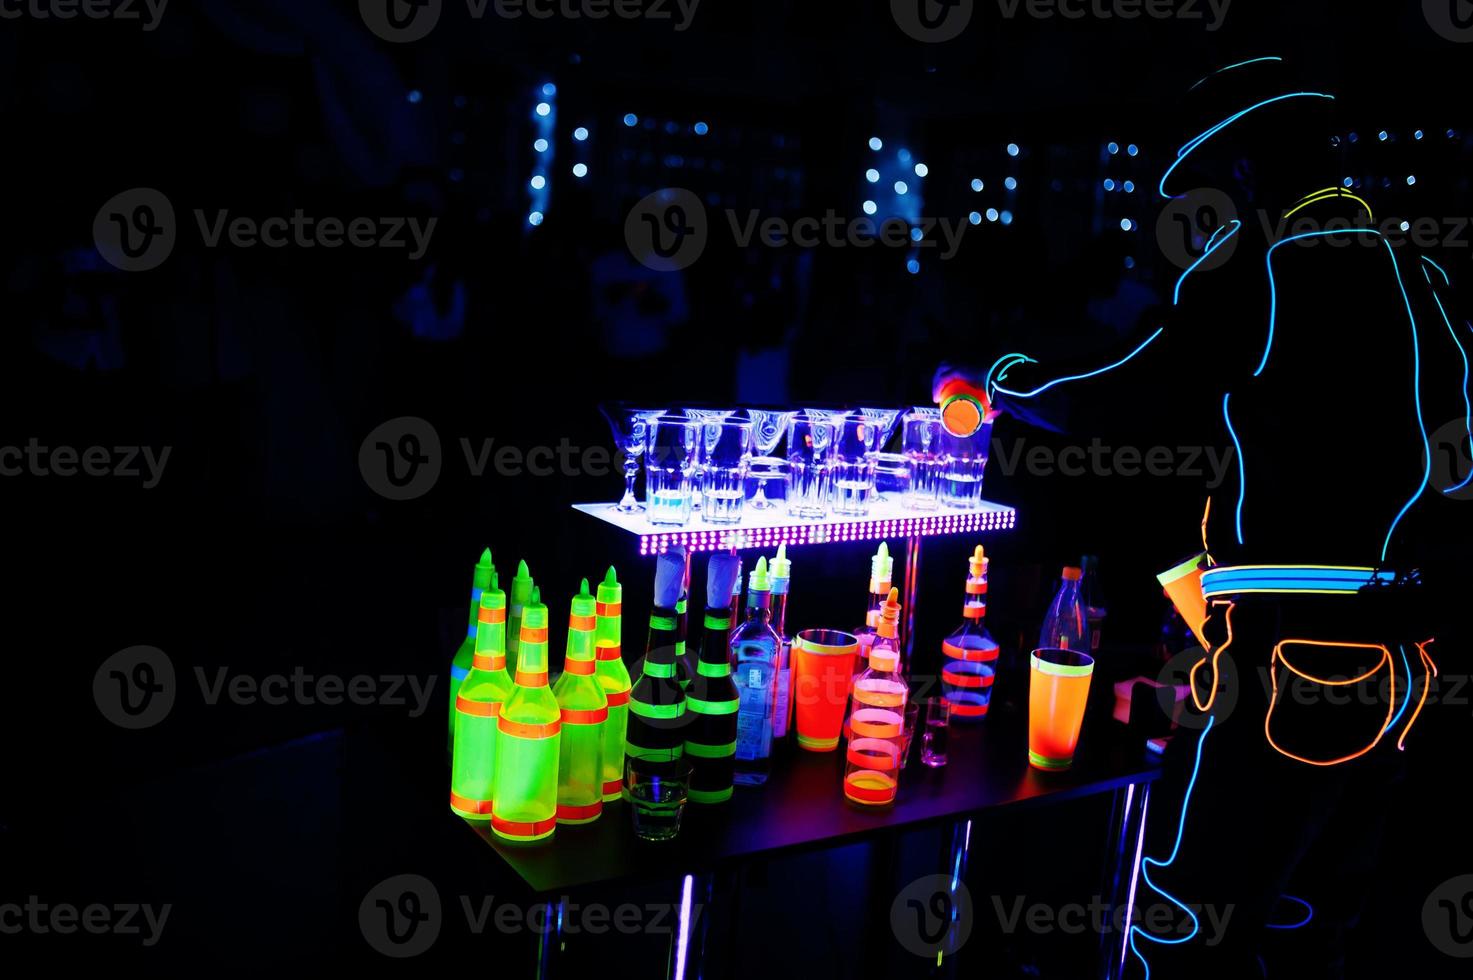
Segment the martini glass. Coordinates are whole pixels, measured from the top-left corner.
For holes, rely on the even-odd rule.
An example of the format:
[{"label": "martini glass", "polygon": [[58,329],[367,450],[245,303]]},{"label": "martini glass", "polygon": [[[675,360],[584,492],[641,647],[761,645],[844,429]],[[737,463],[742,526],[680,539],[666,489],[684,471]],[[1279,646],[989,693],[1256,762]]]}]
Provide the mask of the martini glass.
[{"label": "martini glass", "polygon": [[892,500],[892,493],[903,492],[901,474],[905,472],[906,478],[903,482],[908,484],[908,471],[903,457],[885,452],[899,424],[902,413],[900,409],[863,407],[859,410],[873,430],[873,449],[866,455],[876,466],[878,479],[876,483],[875,498],[877,502],[886,503]]},{"label": "martini glass", "polygon": [[785,480],[787,461],[776,457],[775,452],[796,412],[764,409],[747,409],[746,414],[753,425],[753,445],[759,455],[751,460],[750,472],[757,475],[755,490],[750,505],[754,510],[768,510],[777,507],[768,497],[765,489],[769,480]]},{"label": "martini glass", "polygon": [[735,410],[715,409],[687,408],[683,410],[686,417],[698,423],[697,446],[697,457],[695,465],[695,489],[693,510],[701,510],[703,478],[709,457],[708,446],[719,440],[721,424],[736,414]]},{"label": "martini glass", "polygon": [[639,408],[616,402],[608,402],[600,405],[600,411],[610,427],[617,448],[622,456],[625,485],[624,494],[615,509],[623,513],[637,513],[645,510],[635,497],[634,488],[640,467],[640,459],[644,452],[650,420],[664,414],[663,410]]}]

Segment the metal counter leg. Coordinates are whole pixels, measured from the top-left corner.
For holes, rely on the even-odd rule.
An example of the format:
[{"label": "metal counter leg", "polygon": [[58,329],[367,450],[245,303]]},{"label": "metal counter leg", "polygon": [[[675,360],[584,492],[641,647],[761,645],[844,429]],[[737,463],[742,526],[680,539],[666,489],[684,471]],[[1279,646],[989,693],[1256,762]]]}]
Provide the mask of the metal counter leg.
[{"label": "metal counter leg", "polygon": [[1129,784],[1124,790],[1116,790],[1112,800],[1112,816],[1107,840],[1101,894],[1108,907],[1108,917],[1101,935],[1099,980],[1119,980],[1123,977],[1128,950],[1129,931],[1139,880],[1150,791],[1150,783]]}]

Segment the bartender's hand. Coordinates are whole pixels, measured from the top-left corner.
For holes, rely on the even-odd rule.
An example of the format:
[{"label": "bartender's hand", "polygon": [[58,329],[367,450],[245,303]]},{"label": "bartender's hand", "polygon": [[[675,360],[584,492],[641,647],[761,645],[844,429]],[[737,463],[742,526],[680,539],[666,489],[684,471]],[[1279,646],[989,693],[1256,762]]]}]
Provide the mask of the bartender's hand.
[{"label": "bartender's hand", "polygon": [[932,400],[939,404],[943,388],[952,381],[961,380],[986,392],[989,402],[996,406],[996,386],[1009,378],[1010,372],[1021,365],[1037,363],[1035,359],[1020,353],[1010,353],[999,358],[987,369],[943,363],[938,368],[933,378]]}]

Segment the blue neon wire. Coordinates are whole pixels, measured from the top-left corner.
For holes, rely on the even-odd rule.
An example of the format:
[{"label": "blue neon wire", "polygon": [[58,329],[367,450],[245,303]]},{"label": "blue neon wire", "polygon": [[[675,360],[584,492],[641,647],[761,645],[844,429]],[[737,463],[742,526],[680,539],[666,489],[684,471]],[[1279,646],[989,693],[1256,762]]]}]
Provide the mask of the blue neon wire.
[{"label": "blue neon wire", "polygon": [[1227,428],[1234,443],[1239,465],[1240,476],[1239,497],[1236,509],[1236,533],[1238,544],[1243,545],[1242,515],[1246,493],[1246,473],[1245,462],[1241,443],[1232,424],[1229,411],[1230,392],[1224,394],[1223,403],[1223,413]]},{"label": "blue neon wire", "polygon": [[1305,233],[1280,240],[1270,247],[1266,255],[1266,262],[1270,288],[1270,311],[1268,333],[1262,360],[1252,376],[1258,377],[1266,367],[1272,349],[1275,333],[1277,310],[1277,287],[1272,264],[1273,253],[1282,246],[1303,239],[1343,234],[1360,233],[1373,234],[1385,242],[1378,230],[1365,228],[1351,228],[1335,231],[1321,231]]},{"label": "blue neon wire", "polygon": [[1135,943],[1138,934],[1150,941],[1162,945],[1181,945],[1193,939],[1200,930],[1200,923],[1195,913],[1178,899],[1160,888],[1151,879],[1148,865],[1164,868],[1173,864],[1177,857],[1181,846],[1188,809],[1200,771],[1204,744],[1215,722],[1215,716],[1209,716],[1198,743],[1191,777],[1182,803],[1175,843],[1168,859],[1163,861],[1147,857],[1143,859],[1141,875],[1147,886],[1184,911],[1193,923],[1192,931],[1186,936],[1176,939],[1164,939],[1155,937],[1137,925],[1131,925],[1129,943],[1131,950],[1140,961],[1145,969],[1145,980],[1149,980],[1151,973],[1149,963]]},{"label": "blue neon wire", "polygon": [[1431,264],[1442,276],[1445,285],[1450,285],[1450,280],[1447,273],[1437,262],[1426,256],[1421,256],[1422,261]]},{"label": "blue neon wire", "polygon": [[1300,922],[1288,925],[1266,924],[1266,928],[1276,930],[1290,931],[1305,927],[1313,920],[1315,912],[1312,905],[1307,900],[1283,893],[1280,897],[1303,906],[1306,911],[1306,915]]},{"label": "blue neon wire", "polygon": [[1392,261],[1393,268],[1403,298],[1412,332],[1414,359],[1414,400],[1416,415],[1423,446],[1424,471],[1423,478],[1417,490],[1392,521],[1383,544],[1381,559],[1385,562],[1393,534],[1400,521],[1426,490],[1431,478],[1431,450],[1424,419],[1420,395],[1421,370],[1420,341],[1416,321],[1394,251],[1383,237],[1381,241]]},{"label": "blue neon wire", "polygon": [[[1452,327],[1448,316],[1434,285],[1431,289],[1433,297],[1450,334],[1459,350],[1463,363],[1463,399],[1465,403],[1465,427],[1470,440],[1473,441],[1473,403],[1469,394],[1470,364],[1466,350]],[[1442,493],[1451,493],[1461,490],[1473,480],[1473,469],[1470,469],[1468,476],[1458,485],[1445,489]]]},{"label": "blue neon wire", "polygon": [[1194,90],[1205,82],[1219,74],[1252,64],[1264,62],[1282,62],[1284,58],[1276,56],[1266,56],[1247,60],[1224,66],[1211,73],[1192,85],[1189,91]]},{"label": "blue neon wire", "polygon": [[1386,727],[1386,731],[1394,729],[1404,714],[1410,702],[1413,681],[1410,664],[1404,649],[1404,645],[1399,644],[1398,648],[1405,668],[1408,683],[1401,706]]},{"label": "blue neon wire", "polygon": [[1177,151],[1177,159],[1164,173],[1158,186],[1158,191],[1162,197],[1171,198],[1165,189],[1166,182],[1178,166],[1193,152],[1214,135],[1236,122],[1244,116],[1265,106],[1289,99],[1305,97],[1315,97],[1328,99],[1333,101],[1335,97],[1324,93],[1310,92],[1295,92],[1282,95],[1265,100],[1240,111],[1215,125],[1193,139]]},{"label": "blue neon wire", "polygon": [[[1215,231],[1205,246],[1203,255],[1196,260],[1179,278],[1176,284],[1173,297],[1173,305],[1179,305],[1181,289],[1184,281],[1219,248],[1226,244],[1241,228],[1241,221],[1237,219],[1231,219],[1228,225],[1221,226]],[[1223,230],[1230,227],[1232,229],[1219,242],[1217,237]]]},{"label": "blue neon wire", "polygon": [[1129,354],[1120,360],[1114,363],[1084,374],[1061,377],[1045,384],[1027,393],[1014,391],[997,385],[996,390],[1014,397],[1025,398],[1032,398],[1054,386],[1066,382],[1086,379],[1106,373],[1127,363],[1149,345],[1163,333],[1165,328],[1161,327],[1156,329],[1150,336]]}]

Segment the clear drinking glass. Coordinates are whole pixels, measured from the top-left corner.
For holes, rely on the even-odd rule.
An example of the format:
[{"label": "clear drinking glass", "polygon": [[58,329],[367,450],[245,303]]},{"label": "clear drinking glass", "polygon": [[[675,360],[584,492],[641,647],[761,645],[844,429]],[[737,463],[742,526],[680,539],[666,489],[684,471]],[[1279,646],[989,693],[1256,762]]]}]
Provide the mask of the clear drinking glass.
[{"label": "clear drinking glass", "polygon": [[705,463],[702,469],[701,480],[704,505],[702,514],[705,521],[714,524],[735,524],[740,522],[745,494],[745,486],[752,449],[753,425],[747,420],[727,419],[719,422],[708,422],[702,425],[701,439],[704,444]]},{"label": "clear drinking glass", "polygon": [[786,501],[789,515],[802,518],[821,519],[828,515],[830,491],[833,471],[833,452],[835,437],[835,425],[828,413],[806,409],[795,414],[788,427],[788,467]]},{"label": "clear drinking glass", "polygon": [[942,696],[925,699],[923,717],[922,752],[922,763],[931,768],[944,767],[947,763],[947,757],[951,709],[950,702]]},{"label": "clear drinking glass", "polygon": [[771,500],[770,487],[786,482],[787,461],[776,456],[776,450],[796,412],[762,409],[746,409],[745,413],[753,426],[753,445],[756,455],[750,462],[749,477],[755,484],[750,500],[750,507],[758,511],[773,509],[778,505]]},{"label": "clear drinking glass", "polygon": [[902,424],[902,453],[911,463],[910,488],[903,501],[907,509],[918,511],[932,511],[938,508],[942,469],[940,446],[942,429],[940,409],[920,407],[905,415]]},{"label": "clear drinking glass", "polygon": [[854,516],[866,516],[875,492],[876,463],[872,457],[879,433],[875,426],[861,411],[843,413],[838,420],[834,458],[834,509],[836,513]]},{"label": "clear drinking glass", "polygon": [[655,841],[671,840],[678,836],[688,799],[691,766],[688,760],[662,761],[658,762],[629,756],[626,760],[624,786],[636,835],[644,840]]},{"label": "clear drinking glass", "polygon": [[968,436],[954,436],[943,428],[941,434],[942,471],[940,497],[945,506],[956,509],[969,510],[978,508],[982,499],[983,478],[990,447],[992,422],[984,422],[975,434]]},{"label": "clear drinking glass", "polygon": [[902,454],[890,453],[872,453],[876,469],[876,502],[893,505],[898,504],[905,500],[911,489],[913,468],[910,458]]},{"label": "clear drinking glass", "polygon": [[903,713],[903,719],[901,753],[901,767],[903,768],[907,765],[923,704],[921,700],[913,700],[907,699]]},{"label": "clear drinking glass", "polygon": [[605,402],[600,405],[600,411],[610,427],[617,449],[622,457],[625,488],[617,509],[625,513],[637,513],[645,509],[637,500],[634,489],[647,439],[649,421],[663,414],[663,410],[634,408],[622,403]]},{"label": "clear drinking glass", "polygon": [[693,504],[693,482],[697,449],[697,423],[679,416],[662,415],[649,422],[646,455],[646,503],[649,521],[655,525],[683,526],[688,524]]},{"label": "clear drinking glass", "polygon": [[[686,408],[683,415],[703,426],[721,423],[736,414],[734,410],[694,408]],[[705,436],[698,433],[697,444],[697,458],[693,475],[695,483],[694,492],[693,509],[700,510],[702,506],[702,476],[706,462]]]},{"label": "clear drinking glass", "polygon": [[893,437],[902,414],[901,409],[862,407],[859,412],[871,423],[875,431],[874,447],[872,451],[879,452],[885,451]]}]

